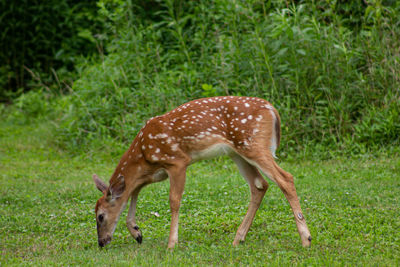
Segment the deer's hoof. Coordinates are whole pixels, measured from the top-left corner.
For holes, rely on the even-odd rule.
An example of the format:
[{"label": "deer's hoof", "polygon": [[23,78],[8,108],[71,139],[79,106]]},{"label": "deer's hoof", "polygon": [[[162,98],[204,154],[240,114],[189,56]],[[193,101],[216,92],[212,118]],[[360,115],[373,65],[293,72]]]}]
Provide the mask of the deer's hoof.
[{"label": "deer's hoof", "polygon": [[137,237],[134,239],[140,244],[141,244],[143,239],[142,235],[140,232]]}]

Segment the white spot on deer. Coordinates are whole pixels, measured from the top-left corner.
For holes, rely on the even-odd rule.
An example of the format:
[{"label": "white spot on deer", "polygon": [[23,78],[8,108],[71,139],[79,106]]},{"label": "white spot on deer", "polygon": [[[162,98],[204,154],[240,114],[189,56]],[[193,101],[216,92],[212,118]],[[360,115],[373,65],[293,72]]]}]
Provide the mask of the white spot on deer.
[{"label": "white spot on deer", "polygon": [[259,132],[259,129],[255,128],[254,130],[253,128],[253,134],[257,134],[255,133]]},{"label": "white spot on deer", "polygon": [[234,110],[237,111],[238,109],[237,105],[236,107],[235,105]]},{"label": "white spot on deer", "polygon": [[245,107],[249,107],[251,106],[247,103],[245,103]]},{"label": "white spot on deer", "polygon": [[157,156],[153,155],[152,156],[152,160],[156,161],[160,160],[159,159]]},{"label": "white spot on deer", "polygon": [[160,149],[158,148],[156,148],[155,153],[159,153],[160,151]]},{"label": "white spot on deer", "polygon": [[266,104],[265,107],[266,108],[270,110],[272,110],[272,106],[268,104]]},{"label": "white spot on deer", "polygon": [[240,115],[243,116],[244,114],[244,112],[241,112]]},{"label": "white spot on deer", "polygon": [[242,118],[241,123],[243,123],[243,124],[247,122],[247,119],[243,119]]},{"label": "white spot on deer", "polygon": [[245,130],[241,130],[241,133],[245,133]]},{"label": "white spot on deer", "polygon": [[121,170],[122,172],[124,169],[124,167],[122,167]]},{"label": "white spot on deer", "polygon": [[122,164],[125,165],[127,164],[127,161],[126,161]]},{"label": "white spot on deer", "polygon": [[219,129],[218,128],[214,126],[210,127],[215,130]]},{"label": "white spot on deer", "polygon": [[142,150],[145,150],[145,145],[142,145]]},{"label": "white spot on deer", "polygon": [[245,146],[248,146],[249,144],[246,140],[243,142]]},{"label": "white spot on deer", "polygon": [[150,149],[154,147],[152,145],[148,145],[148,146]]},{"label": "white spot on deer", "polygon": [[256,121],[261,121],[263,117],[264,116],[260,115],[256,118]]},{"label": "white spot on deer", "polygon": [[263,186],[261,181],[258,177],[256,180],[255,178],[255,185],[257,189],[262,190],[263,188]]},{"label": "white spot on deer", "polygon": [[174,144],[171,146],[171,150],[174,151],[178,151],[178,144]]},{"label": "white spot on deer", "polygon": [[271,108],[270,110],[271,116],[273,117],[272,126],[272,133],[270,143],[270,150],[272,154],[273,157],[276,158],[275,151],[276,153],[277,146],[277,142],[276,131],[275,127],[277,118],[276,118],[275,114]]},{"label": "white spot on deer", "polygon": [[250,120],[254,117],[251,115],[250,115],[248,116],[248,120]]},{"label": "white spot on deer", "polygon": [[164,133],[160,133],[155,136],[157,138],[167,138],[168,136],[168,135]]}]

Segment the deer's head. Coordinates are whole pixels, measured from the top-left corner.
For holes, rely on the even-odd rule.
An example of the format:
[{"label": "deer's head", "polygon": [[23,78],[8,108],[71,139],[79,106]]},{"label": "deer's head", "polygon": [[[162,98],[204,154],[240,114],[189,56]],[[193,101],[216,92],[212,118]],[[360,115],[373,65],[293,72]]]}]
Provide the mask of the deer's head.
[{"label": "deer's head", "polygon": [[108,187],[97,175],[93,175],[93,179],[97,187],[104,195],[97,201],[95,209],[97,225],[98,241],[99,246],[103,247],[109,243],[110,243],[115,229],[120,215],[126,201],[123,200],[122,196],[125,189],[125,182],[124,178],[121,174],[115,178],[111,179],[111,183]]}]

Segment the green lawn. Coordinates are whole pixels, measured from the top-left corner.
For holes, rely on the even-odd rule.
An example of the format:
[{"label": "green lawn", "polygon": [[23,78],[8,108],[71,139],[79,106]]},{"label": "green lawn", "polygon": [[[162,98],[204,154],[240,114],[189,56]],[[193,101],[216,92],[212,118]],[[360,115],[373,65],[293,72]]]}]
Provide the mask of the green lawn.
[{"label": "green lawn", "polygon": [[[168,182],[151,185],[143,190],[138,203],[138,222],[143,234],[143,245],[138,245],[125,228],[126,210],[122,216],[111,244],[104,249],[98,248],[94,213],[94,206],[99,194],[90,177],[95,172],[107,181],[120,157],[102,152],[73,156],[58,150],[49,142],[51,133],[46,125],[18,126],[1,122],[0,128],[0,232],[1,266],[30,264],[37,265],[172,265],[289,265],[400,265],[400,156],[385,154],[378,158],[366,155],[353,159],[338,159],[326,161],[304,161],[280,162],[282,167],[293,174],[303,210],[313,238],[312,248],[302,248],[289,205],[276,185],[272,183],[256,216],[245,243],[236,248],[231,245],[236,231],[246,211],[249,198],[248,187],[232,163],[224,158],[200,163],[190,166],[180,216],[179,245],[173,252],[166,250],[169,230]],[[158,212],[160,217],[153,216],[152,212]]]}]

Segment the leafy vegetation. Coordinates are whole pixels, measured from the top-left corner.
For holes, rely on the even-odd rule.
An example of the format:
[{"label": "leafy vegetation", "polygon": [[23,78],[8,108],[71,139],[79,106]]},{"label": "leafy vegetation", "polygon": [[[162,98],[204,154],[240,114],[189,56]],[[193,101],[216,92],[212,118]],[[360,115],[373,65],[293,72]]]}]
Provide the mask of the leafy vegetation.
[{"label": "leafy vegetation", "polygon": [[[281,113],[283,124],[284,151],[299,153],[310,146],[329,151],[340,149],[351,155],[370,150],[382,145],[398,145],[400,132],[400,103],[399,50],[400,42],[399,14],[400,4],[383,5],[380,1],[363,4],[318,1],[318,3],[303,1],[286,5],[277,3],[256,1],[252,2],[212,1],[189,2],[183,1],[156,1],[149,5],[131,1],[104,0],[98,3],[110,41],[107,45],[108,53],[97,63],[81,65],[79,77],[67,95],[56,98],[49,96],[42,99],[54,98],[53,116],[58,127],[57,142],[62,146],[73,150],[89,148],[93,143],[114,141],[118,144],[128,144],[147,118],[160,114],[182,103],[195,98],[218,95],[250,95],[265,98],[274,104]],[[31,109],[30,105],[18,105],[23,111]],[[24,95],[16,102],[21,104],[29,97]]]},{"label": "leafy vegetation", "polygon": [[103,17],[97,15],[96,1],[56,0],[41,1],[35,0],[15,0],[11,1],[0,1],[0,27],[2,31],[0,37],[0,102],[8,101],[33,88],[44,88],[48,90],[58,92],[71,84],[76,77],[75,70],[75,64],[80,61],[80,57],[94,55],[98,49],[102,50],[102,43],[105,36],[100,33],[103,29]]}]

